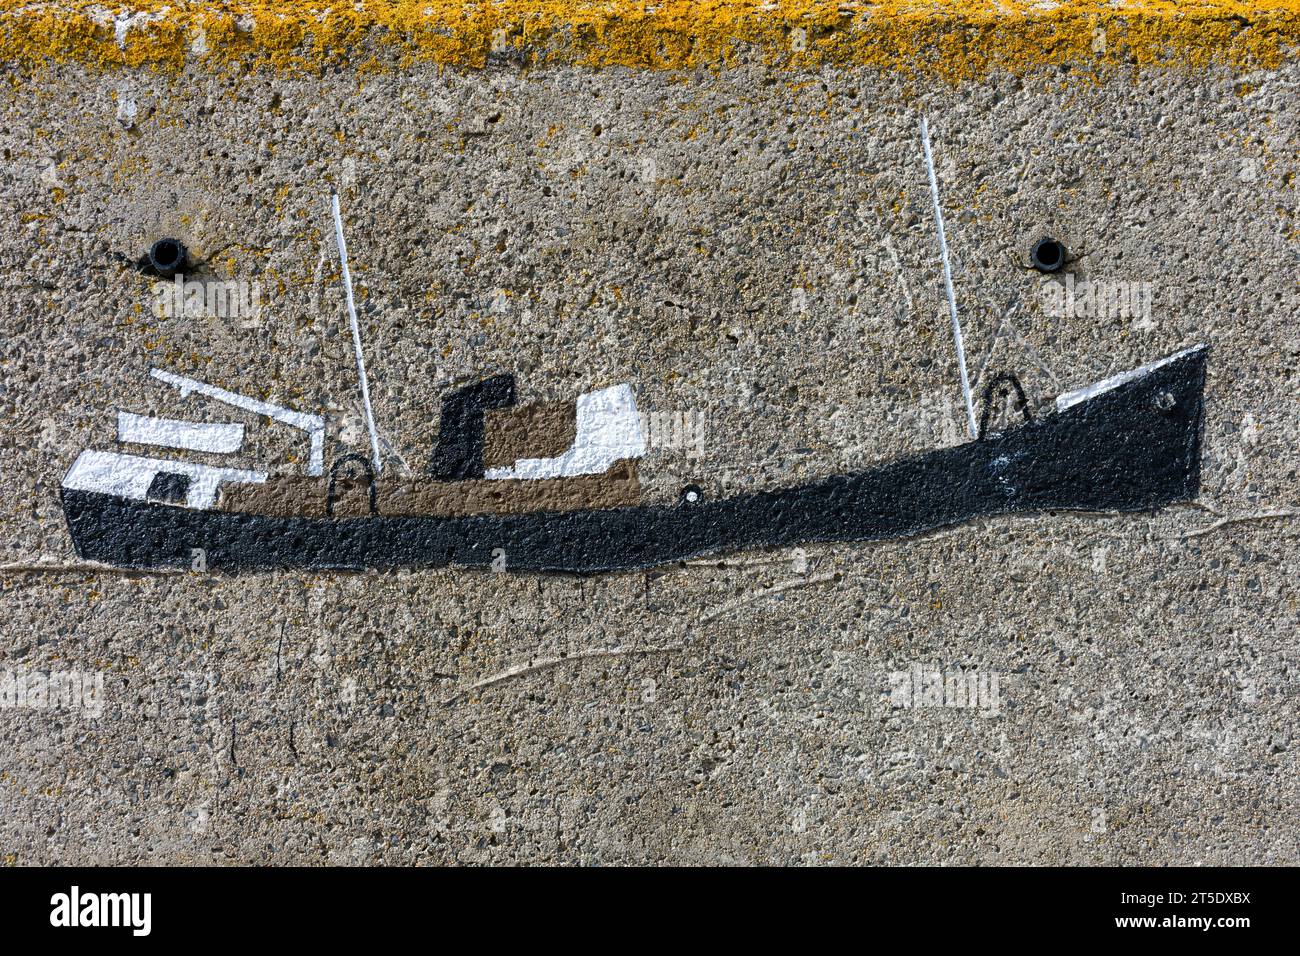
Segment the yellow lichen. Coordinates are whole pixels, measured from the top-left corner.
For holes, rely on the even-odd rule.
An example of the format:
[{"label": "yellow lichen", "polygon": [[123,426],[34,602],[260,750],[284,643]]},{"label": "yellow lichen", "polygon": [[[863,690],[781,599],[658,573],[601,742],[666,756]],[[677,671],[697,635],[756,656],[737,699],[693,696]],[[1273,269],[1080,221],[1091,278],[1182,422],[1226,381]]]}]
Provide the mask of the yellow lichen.
[{"label": "yellow lichen", "polygon": [[0,0],[0,57],[20,63],[75,62],[115,67],[180,66],[191,60],[215,66],[234,63],[313,71],[342,61],[362,65],[365,72],[422,61],[466,67],[483,67],[497,55],[505,62],[661,69],[721,68],[751,58],[797,68],[833,64],[870,66],[960,79],[999,70],[1020,72],[1038,65],[1077,62],[1097,65],[1274,66],[1295,52],[1300,31],[1300,0],[875,0],[457,0],[349,0],[345,2],[146,0]]}]

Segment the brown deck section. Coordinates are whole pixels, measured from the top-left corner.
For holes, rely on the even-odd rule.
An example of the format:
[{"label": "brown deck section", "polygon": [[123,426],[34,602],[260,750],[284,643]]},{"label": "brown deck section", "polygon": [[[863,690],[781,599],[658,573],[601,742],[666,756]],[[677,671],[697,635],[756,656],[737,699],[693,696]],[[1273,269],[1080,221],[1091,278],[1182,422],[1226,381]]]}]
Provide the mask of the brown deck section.
[{"label": "brown deck section", "polygon": [[513,466],[518,459],[558,457],[571,448],[576,440],[576,406],[572,403],[539,404],[487,410],[485,414],[485,429],[484,466],[490,468]]},{"label": "brown deck section", "polygon": [[[634,462],[626,460],[615,463],[605,474],[534,480],[475,480],[455,482],[440,482],[428,480],[377,482],[377,513],[386,516],[453,516],[471,514],[511,514],[619,507],[640,503],[640,488]],[[262,484],[241,484],[222,487],[217,506],[219,510],[279,517],[316,517],[325,515],[329,478],[292,477],[272,479]],[[334,517],[358,517],[370,514],[365,481],[341,480],[336,485]]]}]

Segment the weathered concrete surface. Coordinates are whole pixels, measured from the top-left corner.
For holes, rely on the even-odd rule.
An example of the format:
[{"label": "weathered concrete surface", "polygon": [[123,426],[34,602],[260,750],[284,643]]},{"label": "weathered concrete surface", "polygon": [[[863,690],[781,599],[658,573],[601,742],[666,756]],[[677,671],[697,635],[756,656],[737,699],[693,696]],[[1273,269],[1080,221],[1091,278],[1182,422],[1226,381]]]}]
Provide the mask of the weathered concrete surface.
[{"label": "weathered concrete surface", "polygon": [[[0,854],[7,862],[707,862],[1296,863],[1300,790],[1296,756],[1297,386],[1297,67],[1120,72],[1083,80],[1057,66],[952,85],[870,68],[791,72],[753,64],[704,73],[410,66],[396,73],[107,72],[73,63],[10,75],[0,121],[0,416],[0,671],[103,671],[103,713],[0,708]],[[112,448],[115,409],[192,416],[198,407],[146,378],[154,365],[330,416],[328,456],[367,449],[326,204],[331,183],[342,191],[376,414],[394,468],[423,469],[436,436],[438,395],[472,375],[514,370],[524,399],[554,401],[627,379],[645,407],[705,422],[700,452],[657,446],[640,468],[648,498],[668,502],[690,480],[713,495],[789,483],[964,440],[962,415],[917,125],[930,116],[972,369],[1013,368],[1036,401],[1203,340],[1211,344],[1202,498],[1154,515],[996,519],[897,544],[823,546],[594,579],[466,572],[306,575],[125,574],[79,567],[60,516],[58,481],[81,448]],[[153,316],[151,282],[129,263],[161,235],[181,237],[202,263],[198,276],[261,283],[261,321]],[[1028,245],[1046,232],[1068,243],[1073,281],[1151,283],[1150,316],[1052,315]],[[917,667],[998,675],[997,711],[891,707],[891,674]],[[300,443],[251,419],[245,466],[300,467]]]}]

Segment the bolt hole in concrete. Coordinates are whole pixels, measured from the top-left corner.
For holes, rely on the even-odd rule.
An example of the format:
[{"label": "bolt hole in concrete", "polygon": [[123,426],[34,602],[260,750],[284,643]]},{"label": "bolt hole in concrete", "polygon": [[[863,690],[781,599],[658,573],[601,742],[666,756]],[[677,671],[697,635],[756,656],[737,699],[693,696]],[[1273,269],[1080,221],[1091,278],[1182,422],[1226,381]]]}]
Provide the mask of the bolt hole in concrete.
[{"label": "bolt hole in concrete", "polygon": [[148,251],[148,259],[151,266],[158,274],[164,277],[171,277],[185,268],[187,257],[187,251],[184,245],[178,240],[171,238],[164,238],[155,242]]},{"label": "bolt hole in concrete", "polygon": [[1031,261],[1034,268],[1043,273],[1050,273],[1058,271],[1064,264],[1066,256],[1066,252],[1062,243],[1052,237],[1045,237],[1039,239],[1033,246],[1031,250]]}]

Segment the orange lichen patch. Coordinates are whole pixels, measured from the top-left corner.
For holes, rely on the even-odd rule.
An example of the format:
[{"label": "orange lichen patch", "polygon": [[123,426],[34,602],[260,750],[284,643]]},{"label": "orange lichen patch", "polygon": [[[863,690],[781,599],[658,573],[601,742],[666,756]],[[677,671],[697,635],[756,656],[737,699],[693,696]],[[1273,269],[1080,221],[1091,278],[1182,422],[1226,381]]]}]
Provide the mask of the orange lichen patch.
[{"label": "orange lichen patch", "polygon": [[351,0],[345,3],[254,0],[131,0],[127,3],[68,0],[0,0],[0,56],[13,63],[78,62],[108,66],[181,65],[194,59],[211,65],[254,62],[283,69],[310,70],[345,61],[373,70],[419,61],[480,68],[496,58],[525,65],[559,64],[657,69],[722,68],[748,58],[797,68],[836,64],[869,66],[956,78],[1070,62],[1104,65],[1276,65],[1300,48],[1300,0],[1038,0],[602,0]]}]

